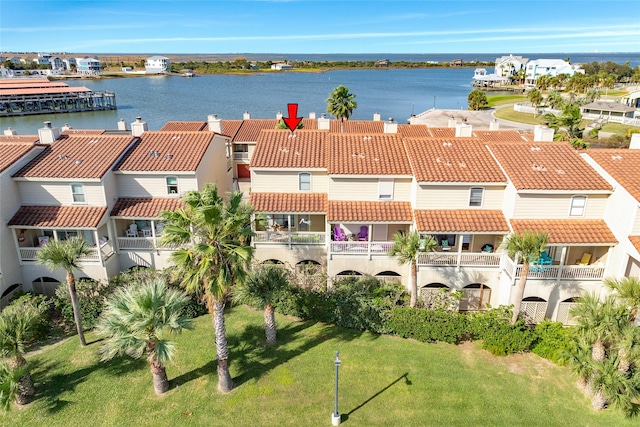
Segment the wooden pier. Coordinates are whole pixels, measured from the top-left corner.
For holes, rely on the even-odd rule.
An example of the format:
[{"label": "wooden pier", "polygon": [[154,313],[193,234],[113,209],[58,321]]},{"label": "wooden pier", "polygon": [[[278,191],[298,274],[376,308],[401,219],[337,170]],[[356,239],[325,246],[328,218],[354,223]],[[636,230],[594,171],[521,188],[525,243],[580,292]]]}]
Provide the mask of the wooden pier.
[{"label": "wooden pier", "polygon": [[85,87],[71,87],[62,82],[51,82],[45,78],[15,78],[0,80],[0,117],[40,114],[61,113],[67,113],[87,111],[117,110],[114,92],[94,92]]}]

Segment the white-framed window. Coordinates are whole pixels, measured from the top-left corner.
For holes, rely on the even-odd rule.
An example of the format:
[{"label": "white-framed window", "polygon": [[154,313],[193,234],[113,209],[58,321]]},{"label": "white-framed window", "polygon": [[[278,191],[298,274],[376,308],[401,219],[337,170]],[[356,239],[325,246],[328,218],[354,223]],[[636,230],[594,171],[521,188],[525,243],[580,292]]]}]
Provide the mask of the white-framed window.
[{"label": "white-framed window", "polygon": [[167,191],[168,194],[178,194],[178,181],[177,177],[166,177],[166,181]]},{"label": "white-framed window", "polygon": [[470,187],[469,200],[469,206],[472,207],[481,207],[483,203],[483,197],[484,189],[480,187],[472,187],[471,189]]},{"label": "white-framed window", "polygon": [[86,203],[86,199],[83,184],[73,183],[75,184],[71,184],[71,189],[73,201],[73,203]]},{"label": "white-framed window", "polygon": [[394,180],[391,178],[379,178],[379,186],[378,190],[379,196],[379,200],[393,200]]},{"label": "white-framed window", "polygon": [[311,174],[309,173],[300,173],[299,176],[299,190],[302,191],[311,191]]},{"label": "white-framed window", "polygon": [[573,196],[571,200],[571,204],[569,216],[584,216],[586,204],[587,196]]}]

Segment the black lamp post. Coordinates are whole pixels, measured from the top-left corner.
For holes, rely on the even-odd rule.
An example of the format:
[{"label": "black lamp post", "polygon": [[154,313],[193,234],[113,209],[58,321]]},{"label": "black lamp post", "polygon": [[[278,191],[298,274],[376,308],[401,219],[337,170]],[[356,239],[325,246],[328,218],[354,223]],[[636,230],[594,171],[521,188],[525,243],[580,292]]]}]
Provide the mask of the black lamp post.
[{"label": "black lamp post", "polygon": [[335,367],[335,392],[334,411],[332,415],[332,426],[336,426],[340,425],[341,421],[341,416],[338,411],[338,386],[339,368],[342,362],[339,358],[339,353],[340,352],[336,351],[336,355],[334,363]]}]

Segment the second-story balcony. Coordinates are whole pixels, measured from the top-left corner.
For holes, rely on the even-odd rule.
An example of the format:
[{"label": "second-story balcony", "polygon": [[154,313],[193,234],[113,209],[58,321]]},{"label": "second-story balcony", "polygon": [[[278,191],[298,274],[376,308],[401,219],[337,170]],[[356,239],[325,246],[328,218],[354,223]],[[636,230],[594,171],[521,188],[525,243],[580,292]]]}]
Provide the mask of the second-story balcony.
[{"label": "second-story balcony", "polygon": [[501,253],[473,252],[461,252],[457,253],[443,252],[425,252],[419,254],[417,258],[417,266],[428,266],[439,267],[443,266],[464,267],[485,267],[498,268],[500,264]]},{"label": "second-story balcony", "polygon": [[253,239],[254,243],[259,244],[293,245],[324,245],[326,242],[326,232],[300,232],[284,230],[285,231],[275,230],[267,230],[265,231],[256,231]]}]

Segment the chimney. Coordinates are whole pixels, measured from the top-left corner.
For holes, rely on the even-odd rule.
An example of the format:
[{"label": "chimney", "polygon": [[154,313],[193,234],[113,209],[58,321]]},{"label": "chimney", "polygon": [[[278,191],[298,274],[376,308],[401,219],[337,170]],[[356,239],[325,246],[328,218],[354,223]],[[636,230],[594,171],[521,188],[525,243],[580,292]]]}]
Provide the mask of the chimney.
[{"label": "chimney", "polygon": [[281,120],[283,115],[281,111],[278,111],[276,115],[276,119],[279,120]]},{"label": "chimney", "polygon": [[499,123],[496,118],[494,120],[490,122],[490,130],[499,130]]},{"label": "chimney", "polygon": [[42,144],[51,144],[57,140],[60,136],[60,132],[59,128],[52,128],[52,125],[50,121],[46,121],[43,128],[38,129],[39,142]]},{"label": "chimney", "polygon": [[398,132],[398,125],[396,122],[395,123],[393,118],[389,118],[389,120],[385,122],[384,123],[384,133],[392,133],[394,134]]},{"label": "chimney", "polygon": [[330,130],[330,119],[326,118],[326,114],[323,113],[321,119],[320,117],[317,121],[318,130]]},{"label": "chimney", "polygon": [[316,113],[314,112],[310,112],[309,115],[309,119],[316,119]]},{"label": "chimney", "polygon": [[456,118],[452,116],[448,119],[447,126],[449,128],[455,128],[457,125],[457,120],[455,119]]},{"label": "chimney", "polygon": [[640,133],[633,133],[631,137],[629,149],[640,149]]},{"label": "chimney", "polygon": [[117,124],[117,129],[120,131],[127,131],[126,123],[124,119],[122,117]]},{"label": "chimney", "polygon": [[381,117],[380,113],[377,112],[373,114],[373,121],[380,121],[381,119]]},{"label": "chimney", "polygon": [[10,127],[9,127],[5,130],[4,131],[4,135],[7,136],[12,136],[17,135],[17,131],[13,129]]},{"label": "chimney", "polygon": [[221,119],[218,118],[217,115],[208,115],[208,130],[215,133],[222,134],[222,124]]},{"label": "chimney", "polygon": [[146,122],[143,122],[141,117],[136,117],[136,120],[132,123],[131,124],[131,131],[133,136],[140,136],[146,131],[148,131],[148,126]]},{"label": "chimney", "polygon": [[72,129],[72,127],[67,123],[66,123],[62,126],[61,130],[62,132]]},{"label": "chimney", "polygon": [[243,115],[243,120],[250,120],[251,118],[250,113],[247,111],[245,111]]},{"label": "chimney", "polygon": [[455,137],[471,137],[472,135],[472,126],[469,124],[465,122],[466,123],[460,123],[455,126],[456,130]]},{"label": "chimney", "polygon": [[549,128],[545,122],[543,124],[535,126],[534,131],[534,142],[553,142],[554,132],[553,128]]}]

